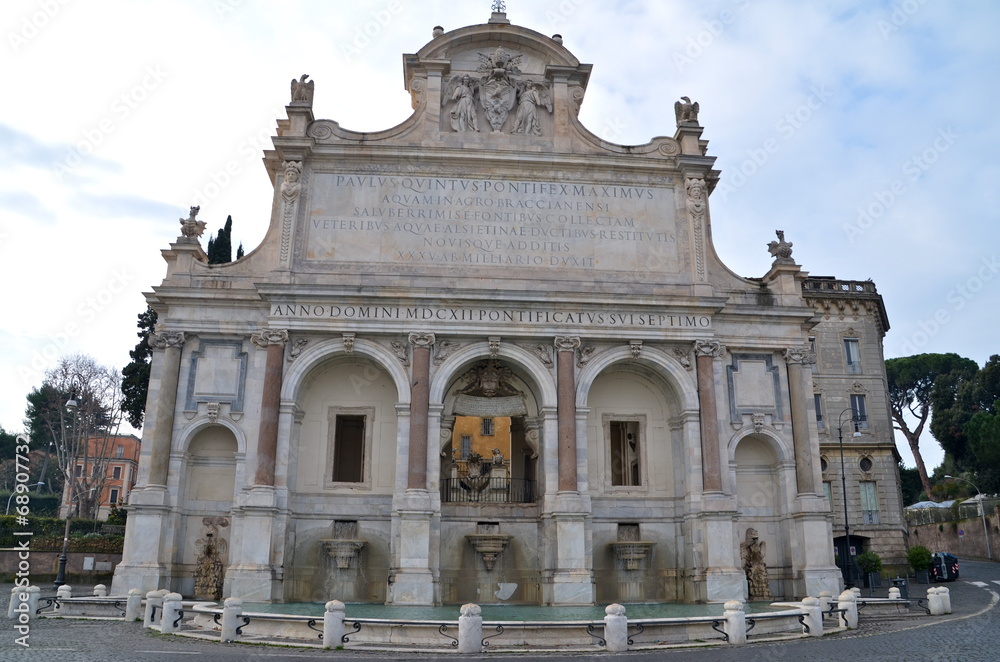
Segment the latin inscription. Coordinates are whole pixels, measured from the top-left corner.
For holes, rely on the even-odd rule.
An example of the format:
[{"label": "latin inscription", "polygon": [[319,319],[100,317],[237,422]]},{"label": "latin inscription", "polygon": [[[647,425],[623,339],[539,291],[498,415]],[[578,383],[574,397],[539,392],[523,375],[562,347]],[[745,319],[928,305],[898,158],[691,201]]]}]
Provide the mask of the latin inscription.
[{"label": "latin inscription", "polygon": [[471,179],[357,175],[320,173],[315,176],[303,253],[306,260],[455,265],[483,265],[669,272],[677,270],[677,234],[674,224],[673,190],[668,188]]}]

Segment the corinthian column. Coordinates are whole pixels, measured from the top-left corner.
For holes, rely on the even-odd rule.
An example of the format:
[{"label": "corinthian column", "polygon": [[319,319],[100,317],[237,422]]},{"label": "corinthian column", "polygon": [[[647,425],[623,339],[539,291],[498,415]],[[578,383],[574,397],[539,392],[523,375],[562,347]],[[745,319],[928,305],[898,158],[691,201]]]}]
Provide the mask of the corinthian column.
[{"label": "corinthian column", "polygon": [[798,493],[815,493],[815,486],[810,445],[808,421],[807,378],[805,365],[810,363],[814,360],[808,349],[801,347],[785,349],[784,356],[787,365],[794,451]]},{"label": "corinthian column", "polygon": [[554,341],[557,352],[557,414],[558,436],[558,491],[563,492],[575,492],[578,488],[576,442],[575,373],[575,350],[580,347],[581,342],[579,337],[571,337],[557,336]]},{"label": "corinthian column", "polygon": [[407,489],[427,490],[427,463],[430,369],[430,361],[431,349],[435,341],[434,333],[415,333],[409,335],[409,341],[412,346],[411,367],[411,390]]},{"label": "corinthian column", "polygon": [[274,482],[278,429],[278,420],[283,363],[284,345],[288,339],[287,330],[263,329],[259,332],[251,335],[251,343],[267,351],[263,389],[261,400],[260,418],[257,448],[257,463],[254,481],[254,485],[273,486]]},{"label": "corinthian column", "polygon": [[722,492],[721,470],[714,373],[714,359],[723,355],[727,349],[719,341],[699,340],[694,345],[696,360],[699,400],[703,482],[703,492]]},{"label": "corinthian column", "polygon": [[147,484],[166,487],[178,384],[181,354],[185,336],[183,332],[166,332],[151,334],[148,341],[150,346],[157,349],[163,349],[163,365],[157,397],[156,416],[150,460],[150,469]]}]

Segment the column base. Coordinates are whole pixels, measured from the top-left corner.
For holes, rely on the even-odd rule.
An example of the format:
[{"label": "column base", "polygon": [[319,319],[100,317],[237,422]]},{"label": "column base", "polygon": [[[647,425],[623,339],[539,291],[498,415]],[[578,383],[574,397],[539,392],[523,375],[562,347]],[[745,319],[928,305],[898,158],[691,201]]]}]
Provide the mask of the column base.
[{"label": "column base", "polygon": [[169,587],[170,579],[167,569],[163,564],[148,563],[127,564],[123,562],[116,566],[111,588],[110,595],[119,596],[127,595],[131,589],[139,589],[144,596],[147,592]]},{"label": "column base", "polygon": [[593,574],[588,570],[574,570],[562,571],[558,570],[553,572],[543,587],[543,596],[545,604],[552,605],[564,605],[568,606],[593,605],[595,601],[595,592]]},{"label": "column base", "polygon": [[438,604],[435,598],[435,584],[433,575],[430,571],[420,570],[397,569],[390,572],[389,579],[388,604],[403,605],[425,606]]},{"label": "column base", "polygon": [[277,581],[274,570],[271,566],[263,565],[239,565],[226,568],[223,590],[224,597],[238,597],[245,601],[254,602],[268,602],[275,599],[274,585]]}]

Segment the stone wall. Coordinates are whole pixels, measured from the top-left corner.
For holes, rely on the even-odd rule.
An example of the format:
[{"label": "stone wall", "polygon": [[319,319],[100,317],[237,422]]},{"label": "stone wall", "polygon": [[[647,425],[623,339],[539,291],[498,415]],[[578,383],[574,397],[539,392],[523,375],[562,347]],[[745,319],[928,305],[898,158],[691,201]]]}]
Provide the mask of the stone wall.
[{"label": "stone wall", "polygon": [[[982,516],[976,516],[944,522],[910,525],[909,546],[921,545],[933,552],[948,552],[960,558],[977,558],[984,559],[988,556]],[[995,513],[987,516],[987,527],[990,533],[990,546],[994,560],[1000,556],[1000,517]],[[951,513],[950,509],[940,509],[946,513]]]},{"label": "stone wall", "polygon": [[[86,578],[110,575],[117,564],[121,561],[122,555],[113,553],[68,552],[66,572],[68,576],[81,576]],[[58,570],[58,560],[61,553],[54,551],[31,551],[29,560],[30,564],[30,577],[54,577]],[[12,575],[18,571],[20,550],[12,549],[0,549],[0,575]],[[85,559],[93,559],[88,563],[90,570],[84,570]],[[33,583],[39,583],[33,579]]]}]

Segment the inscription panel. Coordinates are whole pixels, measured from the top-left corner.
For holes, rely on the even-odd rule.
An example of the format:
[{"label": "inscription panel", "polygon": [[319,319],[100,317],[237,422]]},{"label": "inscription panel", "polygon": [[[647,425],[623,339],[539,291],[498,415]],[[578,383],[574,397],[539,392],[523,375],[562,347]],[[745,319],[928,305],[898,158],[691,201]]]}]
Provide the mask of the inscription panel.
[{"label": "inscription panel", "polygon": [[392,264],[408,267],[508,268],[601,270],[651,273],[680,273],[674,189],[644,186],[359,174],[315,173],[297,252],[300,266],[333,264]]}]

